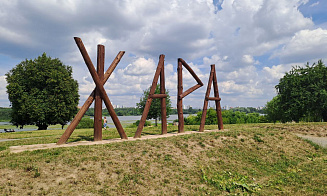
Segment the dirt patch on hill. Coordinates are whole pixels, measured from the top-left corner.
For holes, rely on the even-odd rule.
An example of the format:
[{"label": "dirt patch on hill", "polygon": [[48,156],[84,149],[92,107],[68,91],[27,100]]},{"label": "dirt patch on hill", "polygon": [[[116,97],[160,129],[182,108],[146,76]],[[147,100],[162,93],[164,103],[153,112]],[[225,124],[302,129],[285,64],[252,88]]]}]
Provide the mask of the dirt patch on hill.
[{"label": "dirt patch on hill", "polygon": [[[121,139],[117,138],[113,139],[98,141],[82,141],[69,143],[60,145],[56,145],[56,143],[42,144],[27,145],[17,146],[11,146],[10,148],[10,152],[13,153],[17,153],[25,151],[31,151],[43,149],[57,148],[66,147],[70,147],[84,145],[91,145],[104,144],[120,142],[132,141],[139,140],[143,140],[161,138],[184,135],[191,134],[199,134],[207,132],[214,132],[221,131],[223,130],[206,130],[203,132],[193,131],[189,131],[182,133],[168,133],[164,135],[149,135],[143,136],[140,138],[136,138],[130,137],[126,140],[127,139]],[[227,131],[226,129],[223,131]]]}]

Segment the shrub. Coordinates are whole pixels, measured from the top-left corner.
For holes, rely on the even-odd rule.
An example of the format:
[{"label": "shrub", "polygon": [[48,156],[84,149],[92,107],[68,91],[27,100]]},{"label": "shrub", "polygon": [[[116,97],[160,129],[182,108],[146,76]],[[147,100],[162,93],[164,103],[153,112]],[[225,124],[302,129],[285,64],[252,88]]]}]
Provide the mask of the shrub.
[{"label": "shrub", "polygon": [[[146,127],[147,126],[151,126],[151,121],[145,121],[144,127],[145,126]],[[140,122],[140,120],[138,120],[134,123],[133,124],[133,125],[138,126]]]},{"label": "shrub", "polygon": [[77,129],[90,128],[94,128],[94,120],[89,118],[82,118],[77,127],[75,128]]}]

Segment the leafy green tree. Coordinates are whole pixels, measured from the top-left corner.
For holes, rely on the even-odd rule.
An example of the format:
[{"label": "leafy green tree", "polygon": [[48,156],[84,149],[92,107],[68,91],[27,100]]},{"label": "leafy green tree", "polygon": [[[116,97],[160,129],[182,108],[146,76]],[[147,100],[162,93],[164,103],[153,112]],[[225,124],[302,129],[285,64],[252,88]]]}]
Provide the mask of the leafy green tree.
[{"label": "leafy green tree", "polygon": [[[157,122],[158,118],[161,119],[161,103],[160,99],[152,99],[151,106],[147,117],[148,121],[150,119],[155,119],[155,126],[157,126]],[[151,86],[148,89],[143,92],[143,94],[140,99],[140,102],[136,104],[137,107],[142,114],[147,100],[147,98],[148,98]],[[166,100],[166,105],[167,119],[171,113],[171,102],[169,94],[170,93],[166,90],[167,97]],[[160,85],[157,85],[155,90],[155,94],[160,94]]]},{"label": "leafy green tree", "polygon": [[301,67],[297,66],[293,67],[291,71],[285,74],[284,78],[281,78],[278,85],[276,85],[276,89],[278,94],[279,106],[279,114],[283,117],[282,121],[292,121],[299,122],[301,119],[306,118],[312,119],[312,121],[319,121],[322,119],[327,122],[327,68],[320,59],[318,63],[314,63],[311,67],[308,62],[305,67]]},{"label": "leafy green tree", "polygon": [[278,121],[284,121],[282,120],[286,118],[284,117],[283,119],[283,115],[280,111],[280,96],[276,95],[271,101],[267,102],[267,103],[265,107],[265,111],[267,118],[268,121],[271,122],[276,123]]},{"label": "leafy green tree", "polygon": [[53,59],[47,56],[46,53],[41,54],[43,55],[33,60],[24,60],[6,74],[7,86],[7,91],[12,108],[11,122],[15,125],[23,127],[25,125],[37,125],[39,130],[47,129],[48,125],[59,124],[63,125],[67,124],[77,112],[77,107],[79,99],[78,90],[78,82],[72,78],[72,68],[63,64],[59,59]]}]

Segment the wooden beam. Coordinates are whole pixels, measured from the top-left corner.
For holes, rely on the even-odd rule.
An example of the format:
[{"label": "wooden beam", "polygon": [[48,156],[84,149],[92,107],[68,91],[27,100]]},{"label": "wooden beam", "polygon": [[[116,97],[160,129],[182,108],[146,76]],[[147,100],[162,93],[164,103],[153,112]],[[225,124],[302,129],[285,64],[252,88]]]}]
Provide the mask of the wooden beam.
[{"label": "wooden beam", "polygon": [[149,97],[151,98],[166,98],[167,96],[167,94],[154,94]]},{"label": "wooden beam", "polygon": [[182,70],[182,63],[179,58],[178,60],[177,75],[178,79],[177,88],[178,94],[177,99],[177,103],[178,121],[178,133],[183,133],[184,131],[184,125],[183,108],[183,98],[180,97],[180,96],[183,92],[183,87]]},{"label": "wooden beam", "polygon": [[[99,89],[96,87],[95,97],[94,114],[94,141],[101,141],[102,139],[102,99],[100,95]],[[105,47],[102,45],[98,45],[97,58],[97,73],[98,75],[100,80],[103,81],[104,77],[104,65],[105,51]]]},{"label": "wooden beam", "polygon": [[[164,65],[164,55],[160,55],[159,60],[162,64],[162,66],[160,74],[160,95],[163,96],[159,98],[161,98],[161,124],[162,134],[167,134],[167,120],[166,103],[166,97],[167,97],[165,87],[165,82]],[[160,58],[162,58],[161,62],[160,59]],[[161,95],[166,95],[164,96]]]}]

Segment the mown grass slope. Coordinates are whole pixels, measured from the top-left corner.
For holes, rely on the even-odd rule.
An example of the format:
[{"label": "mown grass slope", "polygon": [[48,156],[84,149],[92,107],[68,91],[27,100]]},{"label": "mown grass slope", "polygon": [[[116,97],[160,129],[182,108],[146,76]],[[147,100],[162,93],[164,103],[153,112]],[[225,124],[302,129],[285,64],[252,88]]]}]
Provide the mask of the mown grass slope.
[{"label": "mown grass slope", "polygon": [[[327,195],[327,150],[298,137],[293,133],[302,133],[326,136],[327,132],[326,123],[313,123],[311,124],[293,124],[283,125],[279,124],[225,125],[227,131],[188,135],[166,138],[89,146],[80,146],[69,148],[61,148],[11,154],[8,147],[14,145],[56,142],[62,131],[50,131],[15,134],[10,135],[10,138],[28,138],[30,133],[31,139],[18,140],[0,143],[0,195],[7,195],[210,195],[323,195]],[[69,141],[86,140],[92,140],[93,130],[76,130]],[[157,134],[161,131],[156,128],[145,128],[142,134]],[[104,138],[118,137],[116,131],[104,132]],[[135,130],[126,129],[127,134],[131,137]],[[196,130],[197,126],[186,127],[187,130]],[[1,138],[8,138],[10,134],[0,135]],[[207,126],[206,129],[213,129],[217,126]],[[177,128],[171,127],[169,131],[176,131]]]}]

